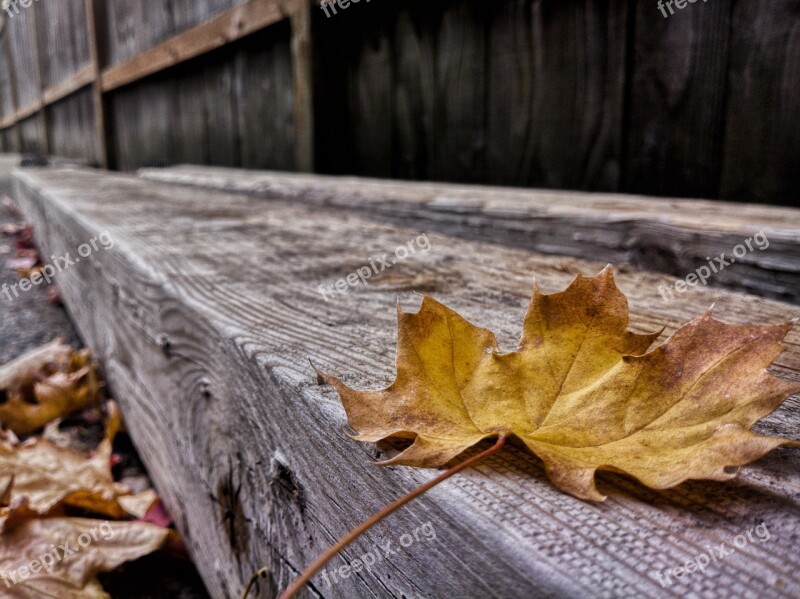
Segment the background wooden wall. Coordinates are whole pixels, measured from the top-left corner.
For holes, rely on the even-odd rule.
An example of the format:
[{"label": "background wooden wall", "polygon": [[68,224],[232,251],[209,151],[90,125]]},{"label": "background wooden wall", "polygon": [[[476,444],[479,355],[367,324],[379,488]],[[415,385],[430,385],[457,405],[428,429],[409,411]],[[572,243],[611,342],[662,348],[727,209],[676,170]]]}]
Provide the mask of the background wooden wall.
[{"label": "background wooden wall", "polygon": [[[0,64],[0,141],[3,149],[58,154],[123,168],[184,162],[387,177],[719,198],[800,205],[800,0],[722,0],[693,4],[665,20],[652,0],[378,0],[353,5],[328,19],[319,7],[302,0],[42,0],[8,21]],[[275,6],[286,17],[167,68],[108,89],[94,84],[85,69],[101,73],[128,63],[155,45],[180,41],[208,19],[237,5]],[[82,72],[81,86],[51,104],[42,94]],[[303,23],[310,32],[314,54],[304,54]],[[87,35],[88,12],[96,16],[96,36]],[[97,63],[93,63],[92,39],[97,47]]]}]

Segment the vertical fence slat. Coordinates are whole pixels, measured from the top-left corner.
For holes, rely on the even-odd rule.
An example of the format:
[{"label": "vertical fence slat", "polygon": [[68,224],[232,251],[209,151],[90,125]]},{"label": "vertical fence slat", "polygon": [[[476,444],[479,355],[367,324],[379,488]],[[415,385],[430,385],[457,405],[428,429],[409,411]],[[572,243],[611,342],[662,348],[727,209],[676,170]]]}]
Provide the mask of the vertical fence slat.
[{"label": "vertical fence slat", "polygon": [[713,2],[692,4],[665,19],[654,3],[636,2],[635,36],[632,78],[629,82],[628,149],[625,191],[649,194],[704,197],[718,197],[726,95],[737,94],[737,90],[727,90],[726,82],[730,42],[730,2]]},{"label": "vertical fence slat", "polygon": [[97,158],[102,168],[109,168],[111,164],[110,148],[112,144],[108,140],[108,126],[105,100],[102,90],[101,72],[103,66],[102,43],[106,36],[102,35],[105,30],[101,30],[106,21],[104,17],[102,0],[85,0],[86,28],[89,45],[89,55],[93,73],[92,92],[92,98],[95,134],[95,150]]},{"label": "vertical fence slat", "polygon": [[42,153],[46,155],[50,153],[50,139],[47,115],[47,112],[44,107],[44,99],[45,81],[43,75],[43,60],[47,58],[47,53],[43,51],[42,42],[43,37],[42,32],[42,28],[44,16],[44,6],[34,2],[29,8],[28,22],[30,29],[33,56],[34,78],[40,104],[40,109],[38,113],[38,117],[40,121],[41,135]]},{"label": "vertical fence slat", "polygon": [[[12,55],[12,48],[8,31],[11,23],[7,22],[2,41],[2,49],[3,59],[7,74],[7,79],[9,83],[12,106],[14,113],[19,109],[20,104],[18,88]],[[14,124],[14,128],[16,135],[17,151],[22,151],[22,139],[21,130],[18,124]]]},{"label": "vertical fence slat", "polygon": [[761,202],[800,203],[800,0],[748,0],[734,5],[724,151],[721,190],[721,198]]},{"label": "vertical fence slat", "polygon": [[296,153],[296,170],[308,172],[314,172],[314,121],[313,88],[312,44],[311,27],[311,0],[295,0],[290,19],[292,32],[291,41],[294,82]]}]

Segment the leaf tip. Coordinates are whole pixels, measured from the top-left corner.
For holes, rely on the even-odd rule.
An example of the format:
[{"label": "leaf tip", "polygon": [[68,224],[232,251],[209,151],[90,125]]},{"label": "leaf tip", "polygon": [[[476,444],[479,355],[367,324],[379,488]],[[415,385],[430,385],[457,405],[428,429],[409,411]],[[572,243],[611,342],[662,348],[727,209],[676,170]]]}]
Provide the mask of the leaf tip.
[{"label": "leaf tip", "polygon": [[316,379],[317,385],[323,385],[327,383],[326,377],[324,373],[314,364],[309,356],[308,360],[311,367],[314,371],[316,375]]}]

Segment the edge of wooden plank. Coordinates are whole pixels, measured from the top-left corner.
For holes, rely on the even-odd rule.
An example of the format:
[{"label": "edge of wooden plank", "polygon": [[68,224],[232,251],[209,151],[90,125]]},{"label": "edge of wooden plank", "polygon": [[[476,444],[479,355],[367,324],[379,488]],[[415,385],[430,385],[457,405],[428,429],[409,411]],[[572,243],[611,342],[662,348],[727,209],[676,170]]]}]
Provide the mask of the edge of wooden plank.
[{"label": "edge of wooden plank", "polygon": [[661,271],[682,278],[724,253],[730,257],[736,247],[762,233],[767,239],[767,248],[753,246],[732,268],[715,272],[710,284],[800,304],[800,209],[702,200],[673,199],[609,193],[513,188],[458,184],[411,182],[184,165],[161,169],[140,169],[139,175],[150,180],[238,192],[270,199],[283,199],[346,210],[359,210],[367,216],[396,224],[425,226],[446,234],[526,249],[542,253],[628,264],[641,269]]}]

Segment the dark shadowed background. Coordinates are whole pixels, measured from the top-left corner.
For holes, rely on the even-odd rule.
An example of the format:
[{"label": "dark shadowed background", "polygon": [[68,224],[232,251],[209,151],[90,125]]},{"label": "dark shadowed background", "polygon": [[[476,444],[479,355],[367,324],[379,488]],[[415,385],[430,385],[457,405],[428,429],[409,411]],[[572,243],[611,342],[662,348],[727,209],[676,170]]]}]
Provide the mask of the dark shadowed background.
[{"label": "dark shadowed background", "polygon": [[[714,0],[692,3],[665,19],[655,0],[363,0],[329,17],[316,5],[310,19],[265,17],[268,4],[289,16],[301,1],[170,0],[40,0],[6,21],[0,64],[0,150],[62,155],[127,170],[146,165],[193,163],[415,179],[642,193],[654,195],[715,198],[798,205],[800,196],[800,0]],[[190,40],[159,53],[137,56],[220,13],[230,18],[214,32],[220,42],[186,61],[181,53]],[[95,68],[103,74],[99,86],[92,85]],[[237,14],[223,13],[238,5],[250,9]]]}]

